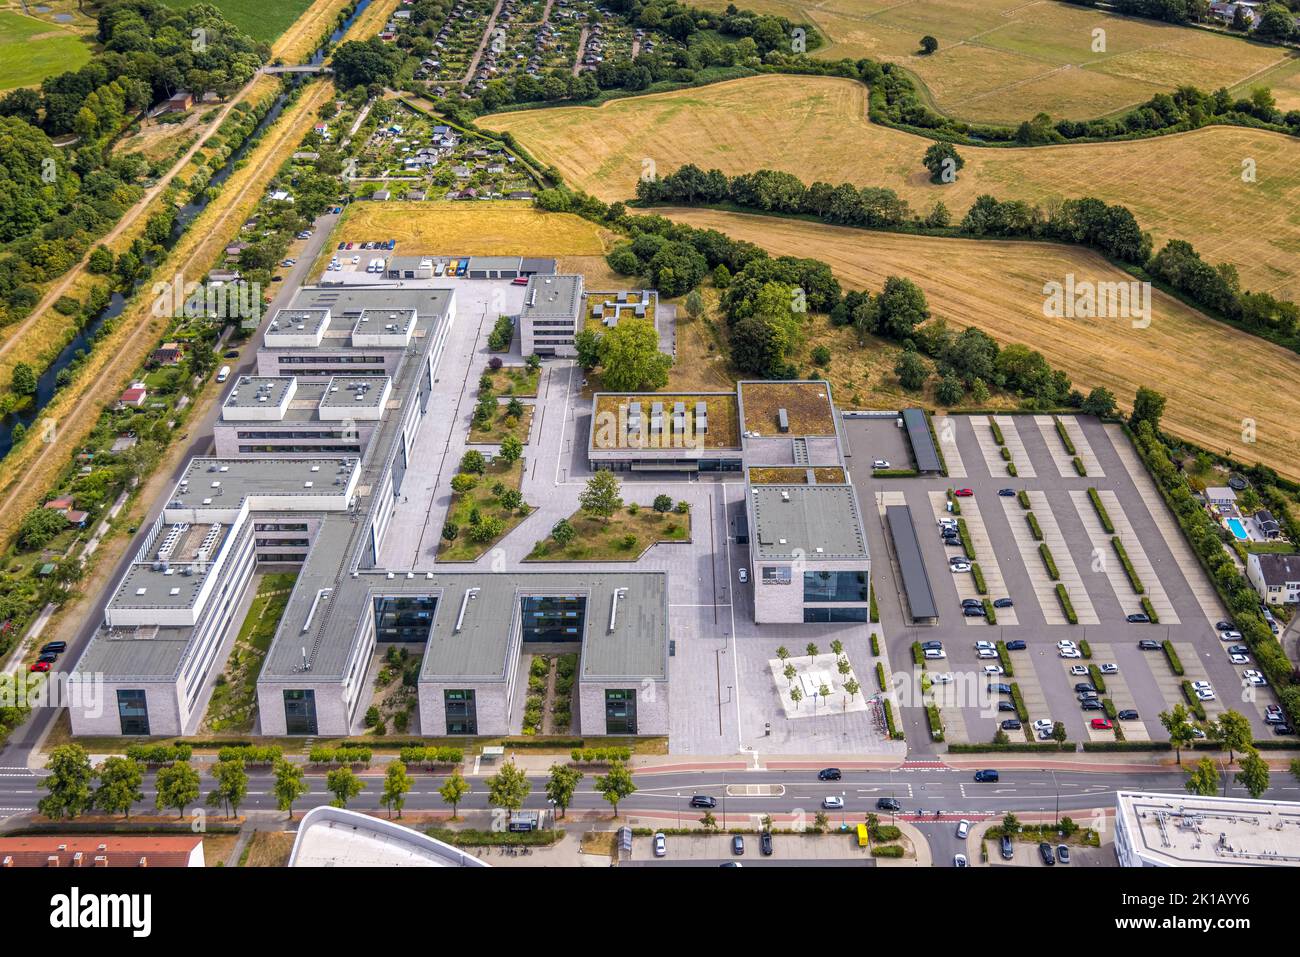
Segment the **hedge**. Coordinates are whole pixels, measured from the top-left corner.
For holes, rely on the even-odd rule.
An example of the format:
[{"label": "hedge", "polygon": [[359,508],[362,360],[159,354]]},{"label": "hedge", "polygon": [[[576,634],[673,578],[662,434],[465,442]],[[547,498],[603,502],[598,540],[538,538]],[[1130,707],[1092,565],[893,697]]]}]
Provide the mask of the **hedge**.
[{"label": "hedge", "polygon": [[1031,506],[1030,499],[1026,490],[1021,489],[1017,491],[1017,498],[1022,508],[1028,510]]},{"label": "hedge", "polygon": [[1094,687],[1099,694],[1104,694],[1106,691],[1106,685],[1104,677],[1096,664],[1089,664],[1088,668],[1090,679]]},{"label": "hedge", "polygon": [[1159,617],[1155,610],[1148,596],[1141,597],[1141,606],[1150,619],[1152,623],[1159,623]]},{"label": "hedge", "polygon": [[312,747],[309,753],[309,761],[314,764],[356,764],[369,765],[372,757],[372,752],[370,748],[362,747],[348,747],[330,748],[322,746]]},{"label": "hedge", "polygon": [[924,666],[925,661],[923,651],[920,642],[913,642],[911,647],[913,660],[915,665]]},{"label": "hedge", "polygon": [[1008,463],[1006,467],[1007,474],[1012,477],[1017,477],[1018,473],[1016,467],[1014,463]]},{"label": "hedge", "polygon": [[149,764],[168,764],[179,761],[190,761],[192,754],[192,748],[189,744],[179,743],[175,745],[129,745],[125,750],[126,757],[139,762]]},{"label": "hedge", "polygon": [[1060,576],[1057,567],[1050,550],[1046,543],[1040,543],[1039,548],[1039,552],[1051,580],[1058,581]]},{"label": "hedge", "polygon": [[1039,523],[1035,515],[1031,512],[1026,512],[1025,516],[1033,537],[1037,541],[1042,541],[1044,537]]},{"label": "hedge", "polygon": [[1087,476],[1086,468],[1081,458],[1076,456],[1072,460],[1072,464],[1078,476],[1083,477]]},{"label": "hedge", "polygon": [[877,661],[875,665],[876,678],[879,689],[882,692],[886,690],[886,676],[882,661]]},{"label": "hedge", "polygon": [[[874,582],[870,585],[869,592],[869,611],[870,621],[874,623],[879,623],[879,616],[874,589]],[[875,641],[875,637],[873,634],[873,654],[880,654],[876,649]]]},{"label": "hedge", "polygon": [[460,764],[464,759],[463,752],[460,748],[448,747],[431,747],[411,746],[402,748],[399,753],[400,760],[406,764],[425,764],[429,765],[440,764]]},{"label": "hedge", "polygon": [[1073,750],[1073,744],[1063,745],[1055,741],[1047,742],[1029,742],[1009,742],[1000,744],[991,742],[980,743],[972,742],[950,743],[947,749],[948,753],[1019,752],[1052,752],[1066,750]]},{"label": "hedge", "polygon": [[1198,720],[1205,721],[1207,717],[1204,706],[1197,696],[1190,682],[1186,680],[1181,682],[1181,688],[1190,710],[1194,713]]},{"label": "hedge", "polygon": [[1108,697],[1101,700],[1103,711],[1107,718],[1113,721],[1117,720],[1117,709],[1112,699]]},{"label": "hedge", "polygon": [[1103,528],[1107,534],[1114,534],[1115,530],[1114,526],[1105,507],[1101,501],[1096,487],[1089,487],[1087,491],[1090,500],[1097,514],[1099,520]]},{"label": "hedge", "polygon": [[985,597],[982,603],[987,623],[991,625],[996,625],[997,621],[996,610],[991,599]]},{"label": "hedge", "polygon": [[569,753],[573,762],[587,764],[594,763],[627,762],[631,757],[632,751],[631,747],[603,747],[599,748],[575,748]]},{"label": "hedge", "polygon": [[1162,647],[1172,671],[1177,676],[1183,676],[1185,672],[1178,655],[1171,641],[1167,639],[1162,642]]},{"label": "hedge", "polygon": [[988,421],[991,431],[996,443],[1000,446],[1004,446],[1005,442],[1002,433],[998,424],[994,421],[992,417],[989,417]]},{"label": "hedge", "polygon": [[1055,426],[1057,433],[1061,440],[1067,453],[1072,456],[1076,456],[1076,450],[1074,445],[1068,434],[1063,422],[1059,417],[1054,417]]},{"label": "hedge", "polygon": [[998,640],[995,644],[995,648],[998,654],[999,660],[1006,676],[1010,677],[1014,675],[1014,669],[1004,640]]},{"label": "hedge", "polygon": [[935,741],[944,741],[944,730],[941,716],[938,707],[933,704],[928,704],[925,709],[932,739]]},{"label": "hedge", "polygon": [[1027,723],[1029,720],[1028,712],[1023,699],[1018,683],[1014,682],[1010,684],[1012,702],[1016,710],[1017,716],[1023,723]]},{"label": "hedge", "polygon": [[1143,583],[1134,568],[1123,544],[1118,536],[1113,536],[1111,540],[1112,547],[1117,554],[1135,592],[1141,596],[1145,591]]},{"label": "hedge", "polygon": [[885,845],[872,845],[871,852],[874,857],[899,858],[903,857],[904,853],[904,849],[901,845],[893,844]]},{"label": "hedge", "polygon": [[872,471],[872,478],[909,478],[918,476],[919,472],[914,469],[881,469]]},{"label": "hedge", "polygon": [[957,516],[961,515],[961,502],[955,497],[953,488],[948,488],[946,492],[947,500],[952,515]]},{"label": "hedge", "polygon": [[261,746],[246,745],[223,747],[218,752],[219,761],[240,760],[249,765],[267,765],[274,764],[283,754],[282,748],[278,746]]},{"label": "hedge", "polygon": [[1089,642],[1085,638],[1079,642],[1078,647],[1081,655],[1084,660],[1088,660],[1092,658],[1092,654]]},{"label": "hedge", "polygon": [[892,740],[904,740],[904,732],[896,727],[893,712],[892,701],[886,697],[882,703],[888,731]]},{"label": "hedge", "polygon": [[1056,594],[1059,602],[1069,624],[1073,625],[1078,624],[1078,618],[1068,594],[1066,587],[1062,584],[1058,582],[1056,586]]},{"label": "hedge", "polygon": [[1005,446],[1002,446],[999,451],[1001,456],[1004,461],[1011,461],[1012,456],[1009,448]]},{"label": "hedge", "polygon": [[987,586],[981,569],[978,563],[971,563],[971,570],[975,586],[978,594],[983,595],[987,594]]},{"label": "hedge", "polygon": [[1169,741],[1120,741],[1102,741],[1098,742],[1088,741],[1081,742],[1084,752],[1108,752],[1169,751],[1172,747]]},{"label": "hedge", "polygon": [[971,542],[967,526],[964,518],[959,518],[957,524],[960,538],[967,558],[973,561],[975,557],[975,551]]},{"label": "hedge", "polygon": [[870,836],[873,841],[888,842],[896,841],[900,839],[902,835],[901,829],[894,825],[879,824],[871,832]]},{"label": "hedge", "polygon": [[870,636],[870,646],[873,657],[879,657],[880,654],[878,637],[874,632]]}]

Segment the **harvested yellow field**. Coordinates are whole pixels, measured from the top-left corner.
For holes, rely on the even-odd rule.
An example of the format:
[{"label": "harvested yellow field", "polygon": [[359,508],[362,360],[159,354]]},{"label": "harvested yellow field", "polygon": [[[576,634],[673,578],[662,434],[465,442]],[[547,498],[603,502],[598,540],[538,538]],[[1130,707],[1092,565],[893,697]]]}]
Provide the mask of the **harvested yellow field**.
[{"label": "harvested yellow field", "polygon": [[[1192,242],[1207,260],[1233,262],[1248,287],[1300,299],[1300,139],[1237,127],[1218,127],[1138,141],[1014,149],[959,147],[966,164],[954,184],[933,185],[920,162],[930,140],[871,123],[867,118],[866,88],[853,80],[768,75],[657,95],[611,101],[598,108],[577,107],[499,114],[480,120],[486,128],[511,131],[541,162],[556,165],[568,182],[608,201],[631,198],[646,159],[664,174],[687,162],[733,174],[766,167],[788,171],[805,180],[893,188],[919,212],[941,200],[958,219],[981,192],[1046,206],[1052,200],[1090,195],[1129,207],[1158,244],[1174,237]],[[1243,161],[1254,162],[1255,182],[1242,182]]]},{"label": "harvested yellow field", "polygon": [[[1130,319],[1054,319],[1043,316],[1043,283],[1073,274],[1076,281],[1125,281],[1128,277],[1091,252],[1054,244],[960,240],[878,233],[793,220],[700,209],[662,210],[672,219],[757,243],[777,255],[813,256],[827,262],[845,287],[879,289],[889,274],[906,275],[924,289],[933,314],[957,329],[974,324],[1004,343],[1022,343],[1040,351],[1053,366],[1067,371],[1078,388],[1106,387],[1128,404],[1139,386],[1153,387],[1169,398],[1163,423],[1173,432],[1214,451],[1264,463],[1293,478],[1300,477],[1300,397],[1293,386],[1300,374],[1300,356],[1211,320],[1159,292],[1153,294],[1150,326],[1135,329]],[[1256,422],[1257,443],[1247,446],[1242,443],[1243,420]]]},{"label": "harvested yellow field", "polygon": [[[1209,90],[1248,83],[1259,74],[1297,58],[1292,51],[1231,36],[1135,18],[1125,18],[1049,0],[758,0],[753,8],[798,22],[811,22],[829,42],[813,55],[829,59],[866,57],[901,64],[924,84],[937,110],[974,122],[1014,124],[1040,112],[1077,119],[1106,115],[1188,83]],[[934,55],[919,56],[919,39],[932,34],[940,43]],[[702,0],[702,7],[722,10],[730,0]]]},{"label": "harvested yellow field", "polygon": [[272,58],[286,63],[293,64],[305,61],[315,50],[349,0],[315,0],[272,45]]}]

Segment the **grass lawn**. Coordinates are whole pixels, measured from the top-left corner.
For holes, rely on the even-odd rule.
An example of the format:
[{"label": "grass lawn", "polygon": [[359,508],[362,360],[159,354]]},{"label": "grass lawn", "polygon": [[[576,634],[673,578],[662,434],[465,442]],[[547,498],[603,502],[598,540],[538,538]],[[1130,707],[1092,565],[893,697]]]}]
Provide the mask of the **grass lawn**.
[{"label": "grass lawn", "polygon": [[263,661],[288,602],[297,575],[293,573],[272,573],[262,577],[225,668],[213,692],[203,724],[203,730],[245,733],[252,730],[256,708],[256,682]]},{"label": "grass lawn", "polygon": [[297,835],[293,832],[277,831],[255,831],[240,861],[240,866],[253,867],[286,867]]},{"label": "grass lawn", "polygon": [[[521,486],[523,465],[522,459],[509,465],[499,459],[487,467],[486,473],[479,477],[479,484],[467,494],[454,494],[447,515],[447,522],[457,524],[460,532],[454,541],[442,540],[438,560],[444,562],[462,562],[475,561],[512,530],[526,517],[529,507],[513,512],[508,511],[501,506],[499,499],[492,491],[493,486],[500,481],[506,488],[518,490]],[[471,512],[476,509],[482,519],[493,517],[502,519],[504,526],[501,534],[483,542],[470,540]]]},{"label": "grass lawn", "polygon": [[89,39],[72,30],[6,10],[0,10],[0,91],[26,86],[34,86],[47,77],[58,73],[77,70],[91,59],[93,47]]},{"label": "grass lawn", "polygon": [[578,512],[568,519],[578,533],[566,548],[561,548],[550,536],[538,543],[527,557],[528,561],[634,561],[652,545],[661,542],[683,542],[691,539],[690,514],[658,513],[645,506],[639,506],[635,515],[625,509],[616,514],[607,522]]},{"label": "grass lawn", "polygon": [[493,394],[505,397],[537,397],[541,368],[531,371],[522,366],[504,366],[500,369],[494,370],[488,368],[482,373],[491,379]]},{"label": "grass lawn", "polygon": [[[312,4],[314,0],[277,0],[273,3],[268,3],[263,0],[207,0],[220,11],[226,19],[256,40],[270,43],[274,41]],[[176,9],[185,9],[192,5],[196,0],[163,0],[164,5]]]},{"label": "grass lawn", "polygon": [[535,407],[525,404],[522,417],[516,418],[509,415],[505,404],[501,404],[489,428],[481,430],[472,426],[468,439],[469,444],[498,444],[508,435],[515,435],[524,445],[528,443]]}]

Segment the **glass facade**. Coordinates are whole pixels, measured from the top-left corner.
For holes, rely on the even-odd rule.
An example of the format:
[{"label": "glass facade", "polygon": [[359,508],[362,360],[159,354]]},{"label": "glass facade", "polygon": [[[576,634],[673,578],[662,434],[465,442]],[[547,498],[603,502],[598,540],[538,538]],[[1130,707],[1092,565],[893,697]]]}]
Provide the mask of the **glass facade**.
[{"label": "glass facade", "polygon": [[433,623],[437,600],[435,596],[406,596],[402,597],[382,597],[374,599],[376,638],[377,643],[394,642],[412,642],[422,644],[426,642]]},{"label": "glass facade", "polygon": [[585,620],[586,598],[582,596],[532,596],[521,599],[522,638],[524,642],[576,642],[581,640]]},{"label": "glass facade", "polygon": [[636,734],[636,689],[605,689],[605,708],[606,734]]},{"label": "glass facade", "polygon": [[804,602],[869,602],[869,577],[866,571],[835,572],[831,571],[805,571],[803,576]]},{"label": "glass facade", "polygon": [[303,690],[287,690],[283,691],[286,733],[290,735],[314,735],[318,734],[314,694],[314,690],[307,689]]},{"label": "glass facade", "polygon": [[455,690],[444,690],[444,703],[447,734],[456,734],[473,735],[477,734],[477,727],[475,693],[473,689]]},{"label": "glass facade", "polygon": [[150,734],[146,696],[144,690],[117,690],[117,703],[122,735],[142,736]]},{"label": "glass facade", "polygon": [[844,622],[866,622],[868,618],[868,607],[863,605],[858,607],[805,607],[803,611],[803,623]]}]

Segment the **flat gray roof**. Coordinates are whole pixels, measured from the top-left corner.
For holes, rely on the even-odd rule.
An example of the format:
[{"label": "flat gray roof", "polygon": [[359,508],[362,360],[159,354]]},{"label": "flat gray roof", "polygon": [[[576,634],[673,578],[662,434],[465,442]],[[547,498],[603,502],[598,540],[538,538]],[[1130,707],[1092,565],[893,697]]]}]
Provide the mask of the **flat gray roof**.
[{"label": "flat gray roof", "polygon": [[184,659],[192,633],[192,628],[143,626],[130,628],[98,629],[76,665],[75,672],[84,675],[104,674],[114,679],[129,678],[158,681],[173,681]]},{"label": "flat gray roof", "polygon": [[904,505],[886,505],[886,517],[902,577],[904,587],[913,619],[937,619],[938,615],[927,573],[925,569],[909,507]]},{"label": "flat gray roof", "polygon": [[913,452],[918,472],[926,473],[942,473],[942,466],[929,427],[928,418],[922,409],[913,407],[902,410],[902,416]]},{"label": "flat gray roof", "polygon": [[[177,508],[225,507],[235,510],[249,494],[334,497],[340,494],[340,486],[346,484],[349,474],[359,464],[355,456],[335,458],[284,458],[236,459],[196,458],[191,460],[167,506]],[[343,480],[336,485],[335,478]]]},{"label": "flat gray roof", "polygon": [[582,295],[583,277],[579,275],[560,275],[548,276],[537,275],[529,277],[520,318],[574,318],[578,313]]},{"label": "flat gray roof", "polygon": [[272,319],[267,331],[274,333],[298,333],[315,335],[328,318],[328,307],[291,307],[278,310]]},{"label": "flat gray roof", "polygon": [[293,377],[249,376],[240,376],[223,404],[226,409],[251,409],[279,406],[293,381]]},{"label": "flat gray roof", "polygon": [[483,269],[494,270],[517,270],[521,268],[522,258],[507,256],[470,256],[467,270],[479,270]]},{"label": "flat gray roof", "polygon": [[367,308],[362,310],[352,329],[353,334],[357,333],[377,335],[381,334],[404,335],[416,320],[416,310],[412,308]]},{"label": "flat gray roof", "polygon": [[754,533],[750,539],[760,559],[786,559],[801,557],[808,561],[868,559],[868,550],[855,495],[851,484],[836,485],[752,485],[749,490],[750,510],[754,517]]},{"label": "flat gray roof", "polygon": [[521,271],[540,274],[554,274],[558,264],[554,258],[545,258],[523,257],[520,266]]},{"label": "flat gray roof", "polygon": [[320,402],[321,406],[328,408],[376,408],[384,401],[386,393],[385,387],[391,382],[388,376],[365,376],[337,375],[331,378]]},{"label": "flat gray roof", "polygon": [[293,300],[294,308],[329,308],[334,316],[359,317],[366,308],[389,311],[413,309],[423,319],[440,317],[446,313],[454,290],[439,288],[393,288],[392,284],[387,282],[380,286],[314,286],[301,288]]}]

